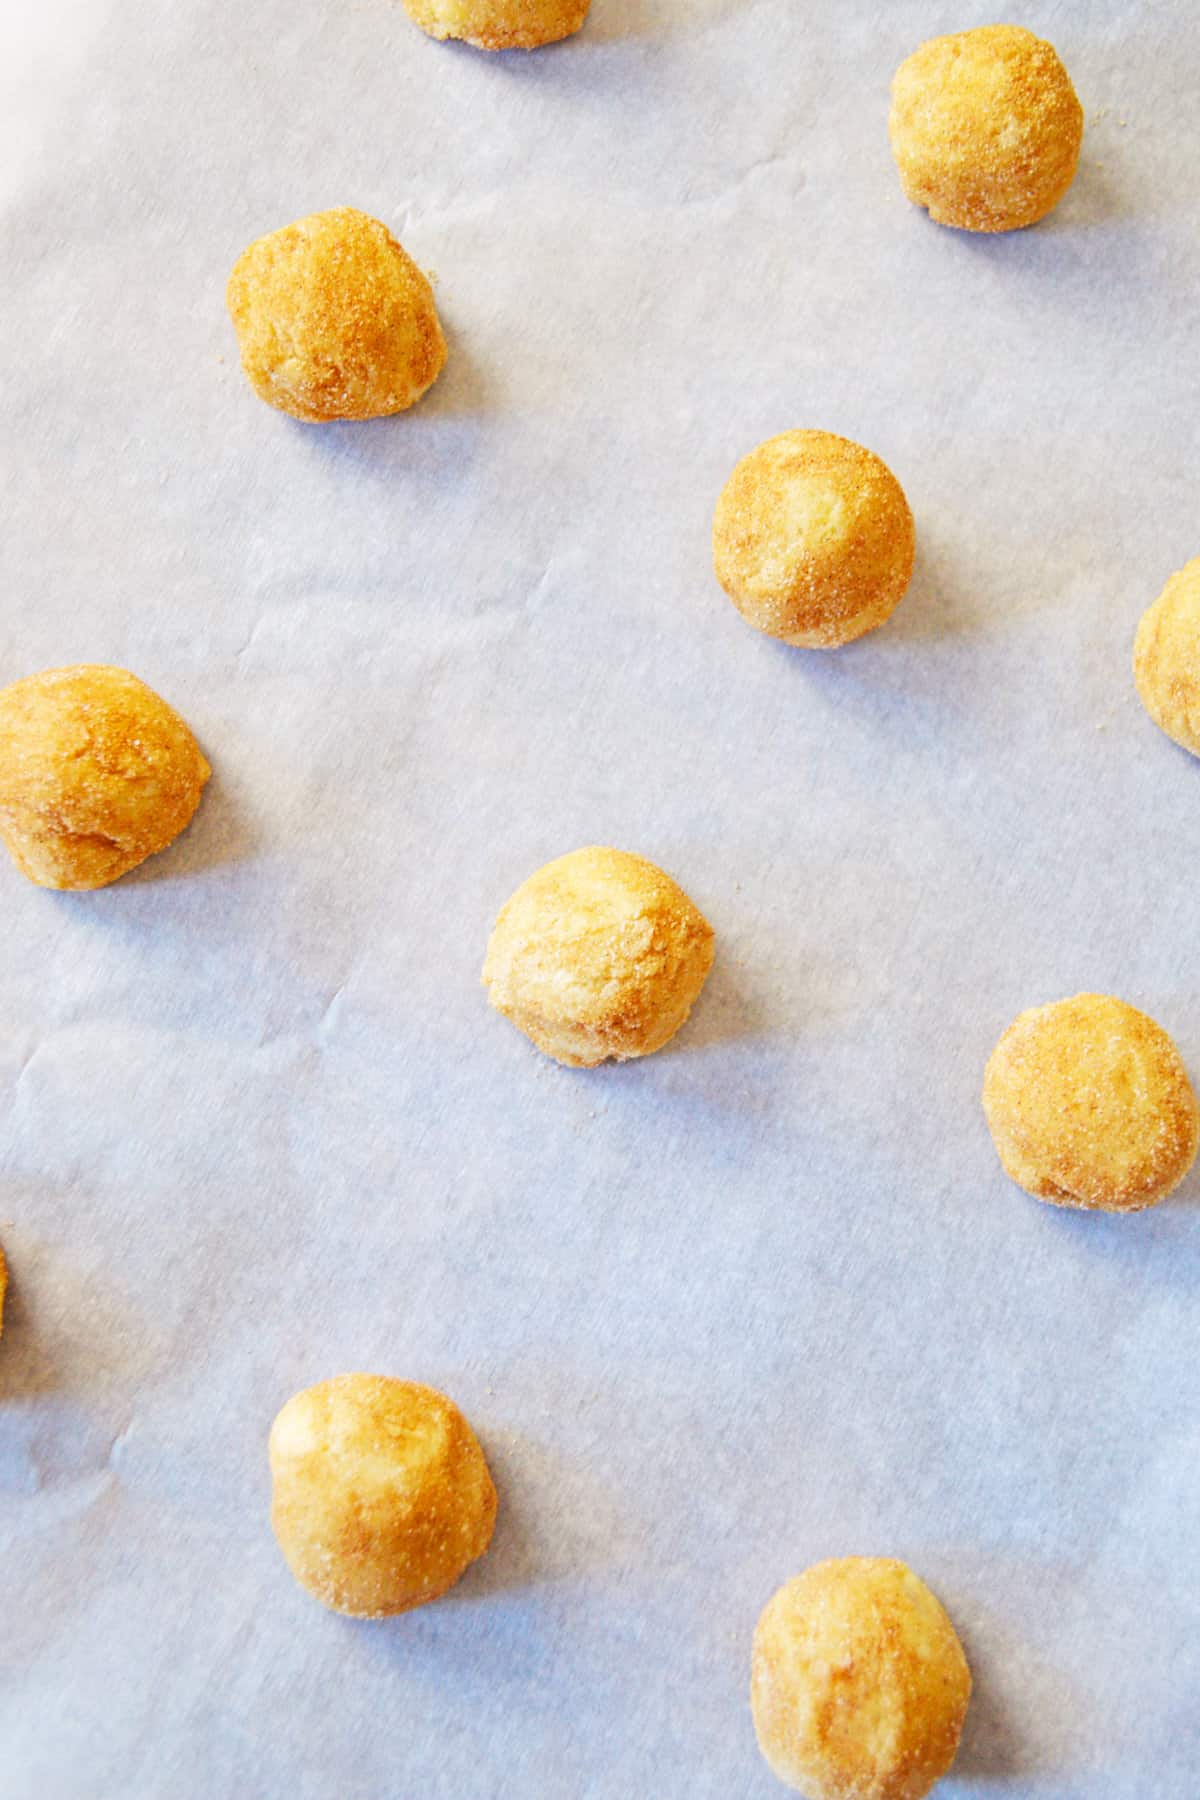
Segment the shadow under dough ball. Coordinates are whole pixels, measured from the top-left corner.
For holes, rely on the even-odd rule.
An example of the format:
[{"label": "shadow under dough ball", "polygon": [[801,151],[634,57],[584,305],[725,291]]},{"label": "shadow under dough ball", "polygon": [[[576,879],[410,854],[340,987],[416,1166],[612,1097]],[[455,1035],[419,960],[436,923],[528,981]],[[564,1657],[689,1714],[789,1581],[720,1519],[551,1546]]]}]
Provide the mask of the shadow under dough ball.
[{"label": "shadow under dough ball", "polygon": [[683,1025],[705,982],[713,960],[713,930],[681,888],[659,868],[639,856],[593,846],[558,858],[527,879],[500,911],[488,945],[483,976],[492,1006],[507,1017],[542,1051],[567,1066],[592,1067],[609,1059],[626,1060],[658,1052]]},{"label": "shadow under dough ball", "polygon": [[403,0],[407,11],[416,24],[435,39],[458,39],[484,50],[533,49],[562,39],[579,31],[587,17],[592,0]]},{"label": "shadow under dough ball", "polygon": [[365,1374],[346,1374],[302,1390],[281,1409],[269,1434],[269,1460],[273,1483],[271,1521],[275,1536],[297,1582],[329,1609],[354,1617],[376,1619],[409,1610],[442,1596],[489,1547],[497,1510],[496,1492],[475,1433],[452,1400],[418,1383]]},{"label": "shadow under dough ball", "polygon": [[1191,1083],[1175,1043],[1152,1018],[1113,997],[1088,993],[1023,1012],[1001,1038],[986,1068],[982,1105],[1004,1171],[1028,1192],[1052,1205],[1127,1213],[1155,1205],[1181,1182],[1193,1164],[1200,1141],[1200,1116]]},{"label": "shadow under dough ball", "polygon": [[405,411],[425,394],[445,365],[446,349],[429,280],[382,223],[350,207],[312,214],[255,241],[238,257],[227,286],[227,304],[238,338],[242,368],[258,395],[272,406],[302,421],[364,420]]},{"label": "shadow under dough ball", "polygon": [[103,665],[78,665],[31,675],[0,691],[0,835],[19,870],[37,885],[54,889],[86,890],[106,886],[169,844],[189,825],[211,771],[187,724],[166,702],[127,670]]},{"label": "shadow under dough ball", "polygon": [[823,431],[793,430],[767,440],[737,464],[716,505],[712,535],[714,566],[719,581],[745,619],[761,631],[797,647],[828,649],[842,645],[882,625],[901,600],[911,580],[915,551],[913,517],[899,482],[878,456],[850,440]]},{"label": "shadow under dough ball", "polygon": [[1136,687],[1148,714],[1164,733],[1192,754],[1200,757],[1200,558],[1194,559],[1170,578],[1158,599],[1147,609],[1140,622],[1135,641],[1133,666]]},{"label": "shadow under dough ball", "polygon": [[993,25],[933,39],[921,45],[898,69],[893,80],[889,133],[905,196],[940,224],[981,233],[1005,232],[1033,225],[1057,206],[1075,178],[1085,119],[1073,85],[1053,46],[1019,26]]},{"label": "shadow under dough ball", "polygon": [[777,1591],[760,1616],[753,1643],[751,1701],[758,1744],[775,1774],[785,1785],[814,1800],[920,1800],[953,1765],[973,1685],[963,1650],[947,1614],[926,1585],[906,1565],[893,1559],[850,1557],[818,1563]]}]

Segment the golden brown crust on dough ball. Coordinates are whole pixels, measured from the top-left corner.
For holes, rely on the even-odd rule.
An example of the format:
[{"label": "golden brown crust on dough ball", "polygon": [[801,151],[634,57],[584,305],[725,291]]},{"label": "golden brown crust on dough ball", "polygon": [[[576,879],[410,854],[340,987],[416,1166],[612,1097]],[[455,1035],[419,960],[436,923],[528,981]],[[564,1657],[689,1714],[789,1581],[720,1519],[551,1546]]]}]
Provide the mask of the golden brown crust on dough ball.
[{"label": "golden brown crust on dough ball", "polygon": [[20,871],[39,886],[57,889],[94,889],[108,884],[172,842],[192,819],[211,770],[186,723],[164,700],[128,671],[104,665],[77,665],[31,675],[0,691],[0,835]]},{"label": "golden brown crust on dough ball", "polygon": [[852,441],[823,431],[793,430],[767,440],[737,464],[718,501],[713,524],[713,556],[717,578],[744,617],[761,631],[796,646],[832,649],[882,625],[902,598],[911,579],[915,550],[914,520],[899,482],[878,456]]},{"label": "golden brown crust on dough ball", "polygon": [[987,1065],[982,1099],[991,1133],[1006,1174],[1037,1198],[1066,1207],[1124,1212],[1153,1206],[1179,1184],[1192,1166],[1200,1139],[1200,1114],[1188,1075],[1175,1044],[1155,1021],[1131,1006],[1107,996],[1087,993],[1023,1012],[1001,1038]]},{"label": "golden brown crust on dough ball", "polygon": [[566,1065],[592,1067],[608,1059],[625,1060],[660,1050],[684,1023],[707,977],[713,958],[713,930],[679,886],[655,864],[625,852],[592,846],[561,857],[531,875],[501,910],[489,942],[483,974],[491,1003],[549,1056]]},{"label": "golden brown crust on dough ball", "polygon": [[919,47],[895,72],[889,128],[892,146],[906,196],[938,223],[978,232],[1002,232],[1030,226],[1050,212],[1070,187],[1078,164],[1085,118],[1074,88],[1053,46],[1018,26],[996,25],[932,39]]},{"label": "golden brown crust on dough ball", "polygon": [[779,1780],[812,1800],[920,1800],[949,1769],[955,1757],[971,1691],[971,1677],[960,1642],[943,1608],[923,1582],[902,1563],[891,1559],[852,1557],[818,1563],[780,1589],[762,1612],[753,1641],[751,1703],[760,1748]]},{"label": "golden brown crust on dough ball", "polygon": [[1163,732],[1194,755],[1200,755],[1200,558],[1196,558],[1171,577],[1158,599],[1144,613],[1136,635],[1133,664],[1136,687],[1148,714]]},{"label": "golden brown crust on dough ball", "polygon": [[592,0],[404,0],[407,11],[416,24],[435,39],[459,39],[483,50],[532,49],[566,38],[581,29],[587,17]]},{"label": "golden brown crust on dough ball", "polygon": [[339,208],[308,216],[253,242],[236,262],[227,287],[227,305],[237,333],[243,369],[258,394],[271,405],[303,421],[361,420],[394,414],[414,405],[433,383],[445,363],[446,349],[429,281],[382,223],[353,208]]},{"label": "golden brown crust on dough ball", "polygon": [[490,1545],[498,1499],[480,1445],[464,1416],[448,1398],[422,1384],[363,1374],[349,1374],[319,1383],[295,1395],[277,1415],[269,1437],[269,1460],[273,1479],[272,1528],[296,1581],[329,1608],[352,1617],[377,1619],[411,1609],[441,1596]]}]

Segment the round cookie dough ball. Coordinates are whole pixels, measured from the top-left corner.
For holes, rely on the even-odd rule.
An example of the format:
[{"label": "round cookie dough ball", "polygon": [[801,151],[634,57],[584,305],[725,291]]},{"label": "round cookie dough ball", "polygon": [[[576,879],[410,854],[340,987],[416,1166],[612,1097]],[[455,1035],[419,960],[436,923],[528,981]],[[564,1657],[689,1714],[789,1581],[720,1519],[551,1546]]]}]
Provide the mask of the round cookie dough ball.
[{"label": "round cookie dough ball", "polygon": [[1200,755],[1200,557],[1172,576],[1160,596],[1143,615],[1136,635],[1133,664],[1136,687],[1147,712],[1162,731],[1194,755]]},{"label": "round cookie dough ball", "polygon": [[1024,28],[998,24],[933,39],[920,46],[895,72],[889,127],[892,147],[906,196],[940,224],[991,234],[1026,227],[1045,217],[1063,197],[1076,174],[1085,117],[1069,77],[1054,48]]},{"label": "round cookie dough ball", "polygon": [[1141,1210],[1161,1201],[1188,1174],[1200,1141],[1200,1116],[1190,1080],[1174,1042],[1150,1017],[1113,997],[1088,993],[1023,1012],[1002,1036],[986,1068],[982,1104],[1005,1173],[1037,1198],[1066,1207],[1122,1212]]},{"label": "round cookie dough ball", "polygon": [[901,1562],[890,1559],[852,1557],[818,1563],[780,1589],[762,1612],[753,1641],[751,1703],[759,1746],[778,1779],[810,1800],[920,1800],[952,1766],[971,1692],[971,1678],[960,1642],[944,1609],[923,1582]]},{"label": "round cookie dough ball", "polygon": [[915,550],[914,521],[903,491],[890,469],[873,453],[848,439],[817,430],[793,430],[767,440],[737,464],[718,501],[713,526],[713,551],[716,576],[743,616],[760,631],[796,646],[825,649],[842,645],[883,624],[901,600],[911,580]]},{"label": "round cookie dough ball", "polygon": [[408,1610],[440,1597],[487,1548],[492,1536],[498,1501],[480,1445],[463,1415],[447,1397],[421,1384],[365,1374],[347,1374],[302,1390],[281,1409],[271,1429],[268,1454],[273,1481],[271,1520],[274,1532],[295,1579],[328,1608],[356,1618],[379,1618]]},{"label": "round cookie dough ball", "polygon": [[684,1023],[707,977],[713,958],[713,930],[680,887],[658,867],[638,856],[595,846],[562,856],[530,876],[503,907],[490,938],[483,973],[491,1002],[544,1052],[565,1065],[591,1067],[611,1058],[621,1061],[660,1050]]},{"label": "round cookie dough ball", "polygon": [[211,769],[184,720],[151,689],[124,669],[102,665],[79,665],[37,673],[0,690],[0,835],[19,870],[37,885],[57,889],[94,889],[108,884],[172,842],[192,819]]},{"label": "round cookie dough ball", "polygon": [[429,281],[383,224],[351,207],[313,214],[253,242],[236,262],[227,287],[227,305],[238,336],[242,367],[259,396],[278,409],[303,421],[362,420],[398,413],[415,404],[433,383],[445,363],[446,349]]},{"label": "round cookie dough ball", "polygon": [[579,31],[587,17],[592,0],[403,0],[410,16],[426,33],[440,40],[459,39],[483,50],[532,49],[562,39]]}]

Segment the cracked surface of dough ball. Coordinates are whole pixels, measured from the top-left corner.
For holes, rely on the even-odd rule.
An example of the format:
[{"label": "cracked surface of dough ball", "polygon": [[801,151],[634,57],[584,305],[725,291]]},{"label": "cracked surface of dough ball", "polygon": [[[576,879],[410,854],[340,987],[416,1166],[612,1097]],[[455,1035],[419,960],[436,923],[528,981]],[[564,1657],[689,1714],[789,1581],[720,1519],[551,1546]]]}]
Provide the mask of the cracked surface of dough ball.
[{"label": "cracked surface of dough ball", "polygon": [[278,1542],[297,1582],[327,1607],[348,1616],[375,1619],[410,1610],[442,1596],[489,1547],[498,1501],[479,1441],[457,1406],[437,1391],[417,1383],[364,1374],[347,1374],[317,1384],[296,1394],[277,1415],[269,1437],[269,1460],[273,1481],[271,1521]]},{"label": "cracked surface of dough ball", "polygon": [[1058,204],[1074,180],[1081,149],[1084,115],[1073,85],[1053,46],[1020,27],[999,24],[936,38],[921,45],[898,69],[893,81],[889,131],[905,195],[940,224],[983,233],[1005,232],[1035,224]]},{"label": "cracked surface of dough ball", "polygon": [[851,1557],[820,1562],[781,1588],[763,1610],[754,1637],[751,1697],[754,1722],[761,1750],[780,1781],[811,1800],[920,1800],[953,1765],[971,1692],[971,1677],[961,1645],[945,1610],[923,1582],[901,1562],[892,1559]]},{"label": "cracked surface of dough ball", "polygon": [[1160,1201],[1183,1180],[1196,1157],[1200,1124],[1194,1091],[1175,1043],[1155,1021],[1133,1007],[1108,996],[1086,993],[1023,1012],[1002,1036],[987,1066],[982,1096],[987,1121],[1005,1173],[1041,1200],[1065,1207],[1120,1212],[1141,1210]]},{"label": "cracked surface of dough ball", "polygon": [[483,973],[491,1004],[514,1023],[542,1051],[565,1065],[591,1067],[608,1059],[625,1060],[659,1051],[684,1023],[703,986],[713,959],[713,930],[681,888],[659,868],[639,856],[593,846],[558,858],[527,879],[501,910],[489,942]]},{"label": "cracked surface of dough ball", "polygon": [[211,769],[185,722],[163,699],[127,670],[103,665],[77,665],[30,675],[0,691],[0,834],[16,866],[35,884],[52,889],[96,889],[112,882],[172,842],[192,820]]},{"label": "cracked surface of dough ball", "polygon": [[1136,636],[1134,652],[1134,674],[1138,693],[1149,715],[1162,731],[1191,753],[1200,756],[1200,558],[1194,559],[1170,578],[1163,591],[1142,617]]},{"label": "cracked surface of dough ball", "polygon": [[579,31],[587,18],[592,0],[403,0],[409,15],[426,33],[438,39],[459,39],[483,50],[530,49],[558,41]]},{"label": "cracked surface of dough ball", "polygon": [[914,521],[902,488],[888,467],[873,453],[850,440],[823,431],[793,430],[767,440],[737,464],[718,501],[713,524],[713,558],[718,579],[745,619],[766,634],[796,646],[826,649],[844,644],[884,624],[903,596],[911,579],[915,550]]},{"label": "cracked surface of dough ball", "polygon": [[227,286],[227,305],[236,330],[243,369],[258,395],[272,406],[302,421],[363,420],[394,414],[411,407],[428,390],[444,366],[446,350],[430,282],[382,223],[351,207],[312,214],[254,241],[237,260]]}]

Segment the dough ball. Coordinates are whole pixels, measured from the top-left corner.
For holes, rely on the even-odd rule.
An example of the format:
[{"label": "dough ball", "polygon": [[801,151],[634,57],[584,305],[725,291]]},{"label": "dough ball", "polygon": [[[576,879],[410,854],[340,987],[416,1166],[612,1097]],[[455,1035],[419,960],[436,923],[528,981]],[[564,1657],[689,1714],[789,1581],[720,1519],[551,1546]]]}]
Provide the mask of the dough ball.
[{"label": "dough ball", "polygon": [[759,1747],[781,1782],[812,1800],[919,1800],[946,1774],[954,1760],[971,1691],[971,1678],[960,1642],[944,1609],[923,1582],[901,1562],[891,1559],[853,1557],[819,1562],[779,1590],[762,1613],[754,1637],[751,1700]]},{"label": "dough ball", "polygon": [[562,39],[580,30],[587,17],[592,0],[403,0],[409,15],[425,32],[437,39],[460,39],[482,50],[531,49]]},{"label": "dough ball", "polygon": [[595,846],[560,857],[529,877],[501,910],[489,942],[483,973],[491,1003],[548,1055],[565,1065],[591,1067],[608,1059],[625,1060],[659,1051],[684,1023],[707,977],[713,958],[713,930],[680,887],[658,867],[638,856]]},{"label": "dough ball", "polygon": [[0,1249],[0,1335],[2,1335],[3,1327],[3,1314],[8,1282],[8,1273],[6,1260],[3,1251]]},{"label": "dough ball", "polygon": [[768,440],[737,464],[718,501],[713,528],[713,554],[717,577],[744,617],[759,630],[793,645],[825,649],[844,644],[883,624],[904,595],[911,578],[915,551],[914,524],[905,495],[891,471],[878,457],[854,442],[822,431],[793,430]]},{"label": "dough ball", "polygon": [[379,1618],[411,1609],[441,1596],[490,1545],[498,1501],[480,1445],[463,1415],[448,1398],[422,1384],[363,1374],[349,1374],[319,1383],[295,1395],[276,1416],[269,1438],[269,1460],[273,1480],[272,1527],[295,1579],[328,1608],[354,1617]]},{"label": "dough ball", "polygon": [[429,281],[383,224],[351,207],[311,215],[253,242],[236,262],[227,287],[227,303],[238,337],[243,369],[259,396],[278,409],[304,421],[361,420],[402,412],[419,400],[435,380],[445,363],[446,349]]},{"label": "dough ball", "polygon": [[1066,193],[1076,173],[1085,117],[1069,77],[1054,48],[1024,28],[1000,24],[932,39],[915,51],[897,70],[892,86],[890,139],[906,196],[938,223],[978,232],[1003,232],[1029,226],[1047,215]]},{"label": "dough ball", "polygon": [[1060,1206],[1121,1212],[1145,1209],[1164,1198],[1185,1177],[1197,1154],[1200,1114],[1187,1073],[1173,1040],[1151,1018],[1115,998],[1088,993],[1023,1012],[1002,1036],[986,1068],[982,1104],[1005,1173],[1034,1196]]},{"label": "dough ball", "polygon": [[1166,734],[1194,755],[1200,755],[1200,557],[1172,576],[1160,596],[1144,614],[1135,639],[1134,672],[1138,692],[1149,715]]},{"label": "dough ball", "polygon": [[33,674],[0,691],[0,835],[20,871],[39,886],[57,889],[94,889],[109,884],[172,842],[192,819],[211,769],[185,722],[166,702],[127,670],[103,665],[79,665]]}]

